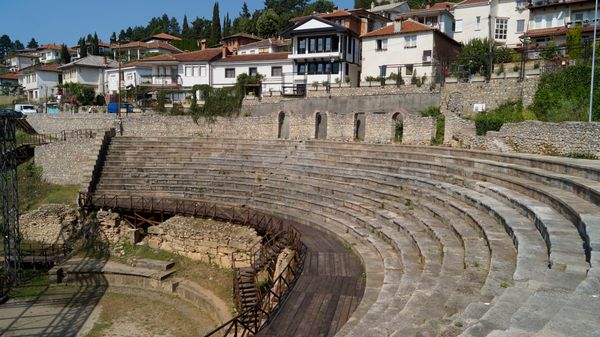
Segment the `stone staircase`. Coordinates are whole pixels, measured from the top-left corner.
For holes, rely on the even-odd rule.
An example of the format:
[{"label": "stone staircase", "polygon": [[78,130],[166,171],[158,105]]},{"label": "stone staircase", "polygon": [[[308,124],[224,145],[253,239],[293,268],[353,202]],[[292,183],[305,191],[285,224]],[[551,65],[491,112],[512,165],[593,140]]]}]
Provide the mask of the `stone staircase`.
[{"label": "stone staircase", "polygon": [[117,137],[112,139],[96,185],[92,190],[94,196],[138,196],[176,198],[240,205],[321,228],[344,238],[350,237],[369,248],[358,251],[365,264],[367,285],[362,301],[348,322],[336,332],[338,336],[591,336],[600,330],[600,162],[528,155],[499,154],[450,148],[311,141],[250,140],[185,138],[149,138]]}]

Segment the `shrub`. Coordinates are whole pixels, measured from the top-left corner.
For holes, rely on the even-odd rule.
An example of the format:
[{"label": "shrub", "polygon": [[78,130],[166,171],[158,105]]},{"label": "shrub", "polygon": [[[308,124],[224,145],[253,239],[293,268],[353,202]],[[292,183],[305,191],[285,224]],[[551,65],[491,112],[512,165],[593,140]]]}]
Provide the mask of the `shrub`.
[{"label": "shrub", "polygon": [[184,114],[184,110],[182,105],[178,103],[173,103],[173,106],[170,112],[170,115],[182,115]]},{"label": "shrub", "polygon": [[501,75],[505,72],[504,64],[500,64],[500,65],[496,71],[496,75],[500,76]]},{"label": "shrub", "polygon": [[[534,97],[532,106],[530,108],[536,114],[540,120],[551,122],[574,121],[587,121],[587,116],[589,107],[590,81],[591,66],[587,65],[579,64],[574,66],[570,66],[554,72],[545,73],[541,76],[538,87]],[[593,120],[600,121],[600,82],[595,82],[593,114]],[[596,67],[596,72],[600,71],[600,67]]]},{"label": "shrub", "polygon": [[349,84],[351,81],[351,80],[350,76],[346,76],[345,78],[345,82]]},{"label": "shrub", "polygon": [[317,88],[319,87],[319,83],[318,81],[314,81],[312,84],[312,87]]},{"label": "shrub", "polygon": [[538,61],[534,62],[534,69],[539,69],[540,67],[540,62],[536,62]]},{"label": "shrub", "polygon": [[421,111],[421,117],[436,117],[436,133],[434,138],[432,138],[431,143],[433,145],[439,145],[443,144],[444,140],[445,128],[445,116],[441,112],[439,107],[431,107]]},{"label": "shrub", "polygon": [[518,65],[514,65],[513,67],[513,71],[515,72],[519,72],[520,70],[520,66]]},{"label": "shrub", "polygon": [[97,95],[95,99],[95,105],[102,106],[105,104],[105,97],[102,95]]},{"label": "shrub", "polygon": [[497,63],[505,63],[512,62],[513,60],[513,55],[517,55],[516,54],[511,48],[505,47],[497,47],[494,52],[494,61]]},{"label": "shrub", "polygon": [[395,74],[397,73],[392,72],[388,77],[387,79],[393,81],[397,82],[399,84],[403,85],[404,83],[404,81],[401,75]]},{"label": "shrub", "polygon": [[499,131],[503,124],[508,123],[521,122],[527,120],[534,119],[536,118],[531,118],[532,114],[526,110],[524,110],[521,101],[510,101],[501,105],[497,109],[487,112],[478,113],[474,118],[476,129],[478,135],[484,135],[489,131]]}]

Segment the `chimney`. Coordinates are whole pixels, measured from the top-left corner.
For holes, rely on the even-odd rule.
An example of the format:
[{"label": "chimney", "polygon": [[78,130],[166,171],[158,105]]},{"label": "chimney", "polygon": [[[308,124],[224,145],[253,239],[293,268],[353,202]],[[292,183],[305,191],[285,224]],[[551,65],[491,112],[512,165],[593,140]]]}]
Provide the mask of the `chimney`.
[{"label": "chimney", "polygon": [[107,65],[108,64],[108,60],[106,54],[104,57],[104,64]]},{"label": "chimney", "polygon": [[396,21],[395,20],[393,24],[394,26],[394,33],[398,33],[402,32],[402,20],[400,16]]},{"label": "chimney", "polygon": [[375,6],[375,3],[373,2],[371,2],[371,6],[370,6],[372,10]]},{"label": "chimney", "polygon": [[431,2],[427,2],[425,8],[425,9],[429,9],[432,5],[432,3]]},{"label": "chimney", "polygon": [[226,58],[227,56],[228,49],[224,43],[222,46],[222,58]]},{"label": "chimney", "polygon": [[204,50],[206,49],[207,39],[205,38],[203,39],[201,39],[200,42],[200,50]]}]

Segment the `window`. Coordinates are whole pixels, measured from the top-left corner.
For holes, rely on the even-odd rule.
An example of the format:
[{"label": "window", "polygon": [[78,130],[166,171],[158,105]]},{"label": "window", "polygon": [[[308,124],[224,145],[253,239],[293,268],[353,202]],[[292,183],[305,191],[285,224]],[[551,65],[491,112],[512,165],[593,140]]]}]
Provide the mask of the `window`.
[{"label": "window", "polygon": [[200,65],[199,71],[199,75],[202,77],[206,77],[207,72],[206,71],[206,66],[202,65],[201,67]]},{"label": "window", "polygon": [[416,46],[417,36],[415,35],[411,36],[405,36],[405,48],[416,48]]},{"label": "window", "polygon": [[495,34],[494,38],[498,40],[505,40],[507,37],[507,33],[508,19],[506,18],[496,18]]},{"label": "window", "polygon": [[317,64],[315,63],[309,63],[308,66],[308,74],[316,74],[317,70]]},{"label": "window", "polygon": [[528,3],[526,0],[516,0],[516,5],[517,9],[525,9],[527,7]]},{"label": "window", "polygon": [[259,54],[264,54],[269,53],[269,48],[265,48],[263,47],[264,48],[259,48]]},{"label": "window", "polygon": [[127,73],[126,80],[131,81],[133,80],[134,74],[132,73]]},{"label": "window", "polygon": [[191,76],[192,76],[192,68],[193,67],[185,65],[187,66],[184,66],[184,76],[188,77]]},{"label": "window", "polygon": [[424,50],[423,53],[423,62],[426,63],[430,63],[432,60],[432,50]]},{"label": "window", "polygon": [[298,52],[299,54],[303,54],[306,53],[306,39],[304,38],[299,38],[298,41]]},{"label": "window", "polygon": [[387,50],[387,44],[388,40],[386,39],[379,39],[377,40],[376,41],[377,47],[377,51],[382,51]]},{"label": "window", "polygon": [[477,30],[477,31],[481,29],[480,27],[481,25],[481,18],[480,16],[476,16],[475,30]]},{"label": "window", "polygon": [[455,32],[462,32],[463,22],[463,20],[461,19],[457,19],[455,22]]},{"label": "window", "polygon": [[311,38],[310,40],[309,38],[309,53],[315,53],[316,51],[316,40],[315,38]]},{"label": "window", "polygon": [[324,50],[324,38],[318,38],[317,41],[317,52],[322,53]]},{"label": "window", "polygon": [[281,77],[282,75],[282,67],[280,66],[272,66],[271,69],[271,76],[274,77]]},{"label": "window", "polygon": [[256,67],[250,67],[249,70],[249,72],[248,72],[250,76],[256,76],[258,74],[257,69]]},{"label": "window", "polygon": [[536,15],[534,19],[535,23],[535,29],[539,29],[542,28],[542,19],[543,17],[539,15],[537,17]]},{"label": "window", "polygon": [[225,78],[235,78],[235,68],[226,68],[225,71]]},{"label": "window", "polygon": [[332,50],[332,37],[326,37],[325,40],[325,52],[331,52]]},{"label": "window", "polygon": [[387,67],[385,65],[378,67],[380,68],[380,72],[379,76],[384,78],[387,77]]},{"label": "window", "polygon": [[517,20],[517,25],[516,32],[519,33],[523,33],[525,29],[525,20],[523,19],[519,20]]},{"label": "window", "polygon": [[413,65],[406,65],[406,70],[405,74],[409,76],[412,76],[413,72]]},{"label": "window", "polygon": [[304,75],[306,72],[306,64],[298,64],[298,69],[297,71],[299,75]]}]

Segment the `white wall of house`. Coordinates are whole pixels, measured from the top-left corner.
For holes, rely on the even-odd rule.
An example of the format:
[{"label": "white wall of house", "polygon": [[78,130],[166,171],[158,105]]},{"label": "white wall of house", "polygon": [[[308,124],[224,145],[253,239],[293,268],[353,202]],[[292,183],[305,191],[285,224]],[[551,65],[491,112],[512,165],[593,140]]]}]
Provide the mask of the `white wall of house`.
[{"label": "white wall of house", "polygon": [[10,58],[9,57],[9,62],[10,70],[13,71],[18,71],[33,65],[37,63],[36,62],[37,58],[16,55]]},{"label": "white wall of house", "polygon": [[[129,86],[137,86],[145,82],[151,82],[151,78],[149,77],[152,73],[151,68],[147,67],[130,67],[128,68],[124,68],[121,70],[123,75],[123,83],[125,88]],[[119,88],[118,77],[118,69],[110,69],[105,71],[105,75],[108,93],[111,94],[117,93]]]},{"label": "white wall of house", "polygon": [[237,54],[239,55],[252,54],[271,53],[275,52],[272,46],[254,47],[249,47],[239,46]]},{"label": "white wall of house", "polygon": [[211,65],[206,62],[187,62],[178,65],[178,74],[181,79],[181,83],[184,88],[190,88],[196,85],[211,85]]},{"label": "white wall of house", "polygon": [[32,101],[45,100],[46,96],[50,96],[58,93],[56,87],[59,83],[59,73],[53,72],[38,71],[25,74],[21,74],[19,77],[19,84],[23,86],[23,88],[27,95],[28,99]]},{"label": "white wall of house", "polygon": [[[212,68],[213,86],[218,88],[222,87],[231,86],[235,84],[239,75],[243,73],[249,74],[251,68],[256,68],[257,72],[264,76],[262,89],[263,93],[271,91],[282,91],[282,86],[286,81],[289,86],[293,78],[293,64],[292,60],[278,60],[276,61],[253,61],[233,63],[234,62],[216,62],[212,64]],[[230,78],[226,76],[227,69],[234,69],[234,72],[229,71]]]},{"label": "white wall of house", "polygon": [[48,49],[39,52],[40,56],[40,61],[43,63],[49,63],[54,61],[60,59],[60,52],[56,50]]},{"label": "white wall of house", "polygon": [[444,12],[439,16],[439,20],[440,28],[439,26],[440,31],[452,38],[454,38],[454,34],[453,27],[454,20],[453,16],[449,15],[448,12]]},{"label": "white wall of house", "polygon": [[[402,77],[406,83],[410,82],[413,72],[419,77],[426,75],[431,77],[433,69],[432,66],[422,65],[425,51],[430,51],[433,55],[434,44],[433,31],[427,31],[425,32],[401,34],[378,37],[374,37],[364,38],[362,43],[363,49],[362,80],[365,81],[367,77],[377,77],[383,75],[382,70],[382,66],[386,66],[385,73],[386,77],[393,73],[398,74],[399,66]],[[378,40],[386,41],[384,44],[385,48],[378,49]],[[412,64],[412,72],[409,71]],[[413,41],[416,36],[416,42]]]},{"label": "white wall of house", "polygon": [[471,40],[476,38],[483,39],[489,37],[489,17],[491,9],[489,3],[477,3],[479,4],[467,5],[459,5],[454,8],[455,27],[454,38],[457,42],[466,43]]},{"label": "white wall of house", "polygon": [[512,47],[521,45],[519,37],[523,35],[527,30],[527,24],[529,20],[529,9],[526,8],[526,2],[513,0],[497,0],[492,3],[491,13],[493,21],[493,36],[496,41],[504,43],[508,46]]},{"label": "white wall of house", "polygon": [[63,70],[65,83],[77,83],[92,86],[95,90],[97,94],[104,94],[105,87],[104,72],[104,68],[90,67],[84,67],[79,66],[75,67],[70,67]]}]

